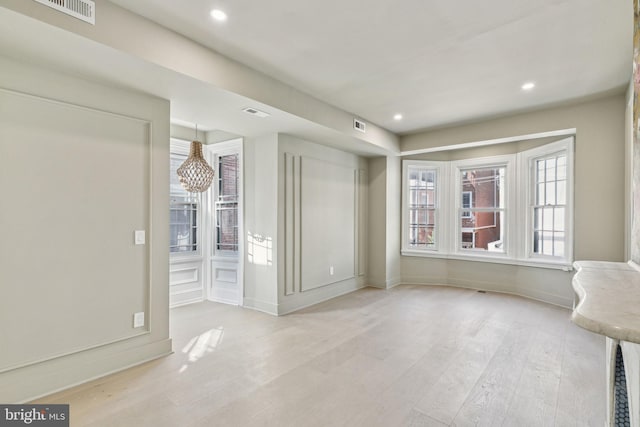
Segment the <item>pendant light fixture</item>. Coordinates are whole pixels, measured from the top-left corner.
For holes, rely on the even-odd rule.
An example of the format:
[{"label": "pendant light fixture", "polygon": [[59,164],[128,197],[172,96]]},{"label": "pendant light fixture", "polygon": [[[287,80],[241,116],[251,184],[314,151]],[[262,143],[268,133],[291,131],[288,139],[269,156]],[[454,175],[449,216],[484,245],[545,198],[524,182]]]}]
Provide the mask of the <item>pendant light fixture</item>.
[{"label": "pendant light fixture", "polygon": [[197,140],[197,124],[196,127],[196,139],[191,143],[189,156],[181,166],[177,170],[177,175],[182,186],[189,192],[203,192],[207,190],[211,184],[214,176],[214,171],[211,166],[207,163],[203,156],[202,149],[202,143]]}]

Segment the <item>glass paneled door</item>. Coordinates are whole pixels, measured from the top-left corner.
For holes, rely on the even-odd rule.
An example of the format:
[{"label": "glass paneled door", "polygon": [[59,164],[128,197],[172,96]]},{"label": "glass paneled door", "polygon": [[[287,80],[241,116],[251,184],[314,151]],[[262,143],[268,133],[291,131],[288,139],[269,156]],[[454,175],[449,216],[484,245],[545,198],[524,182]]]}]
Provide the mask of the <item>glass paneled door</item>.
[{"label": "glass paneled door", "polygon": [[242,299],[243,291],[242,286],[241,251],[241,228],[242,158],[241,154],[242,140],[235,140],[222,143],[207,145],[209,160],[214,167],[216,174],[210,192],[210,234],[211,240],[209,286],[208,296],[210,300],[226,303],[242,305]]}]

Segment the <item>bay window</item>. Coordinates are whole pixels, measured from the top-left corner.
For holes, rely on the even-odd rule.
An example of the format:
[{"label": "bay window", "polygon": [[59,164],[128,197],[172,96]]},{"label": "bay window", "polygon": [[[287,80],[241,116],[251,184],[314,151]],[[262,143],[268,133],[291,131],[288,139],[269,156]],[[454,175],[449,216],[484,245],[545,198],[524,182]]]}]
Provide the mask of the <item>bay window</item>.
[{"label": "bay window", "polygon": [[444,162],[409,160],[403,161],[403,234],[402,255],[425,256],[560,268],[570,266],[572,259],[572,197],[573,137],[515,154]]}]

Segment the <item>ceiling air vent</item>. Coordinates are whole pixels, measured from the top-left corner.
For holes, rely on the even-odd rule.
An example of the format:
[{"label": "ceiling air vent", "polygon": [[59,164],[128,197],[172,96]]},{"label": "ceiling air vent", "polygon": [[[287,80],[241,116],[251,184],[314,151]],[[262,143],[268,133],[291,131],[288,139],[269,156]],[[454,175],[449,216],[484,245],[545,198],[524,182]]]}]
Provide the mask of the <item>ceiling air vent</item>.
[{"label": "ceiling air vent", "polygon": [[90,0],[34,0],[37,2],[86,22],[95,25],[95,2]]},{"label": "ceiling air vent", "polygon": [[366,130],[366,126],[365,122],[354,118],[354,129],[364,133]]},{"label": "ceiling air vent", "polygon": [[258,117],[262,117],[262,118],[270,116],[270,114],[265,112],[251,107],[248,107],[241,110],[247,113]]}]

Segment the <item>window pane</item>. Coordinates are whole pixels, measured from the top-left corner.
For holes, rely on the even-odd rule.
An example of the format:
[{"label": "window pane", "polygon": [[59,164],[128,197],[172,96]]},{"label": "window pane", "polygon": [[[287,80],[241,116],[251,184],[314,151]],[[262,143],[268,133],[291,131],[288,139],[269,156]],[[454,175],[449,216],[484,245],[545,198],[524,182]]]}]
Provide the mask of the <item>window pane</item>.
[{"label": "window pane", "polygon": [[433,187],[433,185],[431,185],[435,183],[435,171],[425,171],[425,181],[429,187]]},{"label": "window pane", "polygon": [[553,255],[555,256],[564,257],[565,241],[564,243],[565,233],[563,232],[555,232],[554,234],[553,245]]},{"label": "window pane", "polygon": [[436,213],[434,209],[430,209],[428,210],[427,211],[427,215],[426,222],[428,225],[435,226],[436,219],[435,221],[435,219]]},{"label": "window pane", "polygon": [[[417,191],[410,189],[409,194],[409,203],[412,205],[416,205],[417,203]],[[413,188],[412,186],[411,188]]]},{"label": "window pane", "polygon": [[566,224],[567,180],[567,159],[565,154],[555,154],[542,159],[536,160],[535,175],[535,191],[533,211],[533,254],[563,257],[565,250],[565,244],[564,240]]},{"label": "window pane", "polygon": [[470,209],[473,207],[472,192],[470,191],[463,191],[462,194],[462,200],[461,205],[463,210],[462,213],[462,217],[465,218],[471,218],[471,211],[465,209]]},{"label": "window pane", "polygon": [[414,248],[431,248],[435,247],[436,207],[437,196],[436,191],[436,185],[437,175],[435,170],[413,167],[409,167],[408,173],[409,179],[409,190],[408,194],[409,204],[409,215],[408,246]]},{"label": "window pane", "polygon": [[540,183],[545,181],[545,172],[544,174],[545,168],[545,160],[537,160],[536,163],[536,182]]},{"label": "window pane", "polygon": [[542,231],[541,234],[542,234],[542,238],[543,244],[542,251],[541,253],[545,255],[553,255],[553,232],[547,231]]},{"label": "window pane", "polygon": [[555,191],[555,181],[551,181],[553,182],[547,182],[546,185],[546,192],[545,205],[554,205],[556,204]]},{"label": "window pane", "polygon": [[215,232],[216,250],[236,252],[238,249],[238,194],[239,172],[239,158],[238,154],[218,156],[218,177],[217,200],[215,204],[215,211],[216,217]]},{"label": "window pane", "polygon": [[542,211],[543,211],[542,216],[543,216],[542,223],[542,227],[540,227],[544,230],[552,231],[553,229],[553,214],[554,208],[543,208]]},{"label": "window pane", "polygon": [[420,243],[426,246],[430,246],[433,245],[434,241],[434,228],[432,227],[421,227],[420,230]]},{"label": "window pane", "polygon": [[218,180],[219,184],[218,199],[224,199],[231,198],[235,200],[238,193],[238,179],[239,175],[238,166],[238,155],[236,154],[230,155],[220,156],[218,160]]},{"label": "window pane", "polygon": [[492,211],[488,212],[474,211],[471,223],[467,218],[461,217],[461,233],[460,240],[462,249],[492,252],[504,252],[503,235],[504,211]]},{"label": "window pane", "polygon": [[413,246],[414,245],[416,244],[417,240],[417,228],[414,226],[410,226],[409,231],[409,245]]},{"label": "window pane", "polygon": [[541,184],[537,184],[537,190],[536,194],[535,203],[537,205],[542,205],[546,204],[545,201],[545,187],[546,187],[544,183],[539,183]]},{"label": "window pane", "polygon": [[566,193],[567,181],[563,180],[559,181],[557,181],[557,197],[556,204],[559,205],[565,205],[566,203]]},{"label": "window pane", "polygon": [[238,240],[237,211],[237,203],[229,203],[217,207],[216,231],[217,235],[217,250],[236,251],[237,249]]},{"label": "window pane", "polygon": [[426,189],[419,189],[421,190],[417,190],[418,198],[418,204],[423,206],[427,204],[427,193]]},{"label": "window pane", "polygon": [[177,175],[177,170],[182,164],[186,160],[187,156],[179,154],[171,154],[170,159],[170,194],[179,193],[186,193],[186,192],[180,183],[179,179]]},{"label": "window pane", "polygon": [[546,160],[546,176],[545,178],[547,182],[556,180],[556,159],[557,158],[553,157]]},{"label": "window pane", "polygon": [[543,209],[541,208],[534,208],[534,230],[541,230],[543,227],[543,215],[542,217]]},{"label": "window pane", "polygon": [[564,155],[559,155],[557,158],[557,179],[560,180],[566,179],[566,156]]},{"label": "window pane", "polygon": [[497,208],[504,207],[503,194],[503,189],[506,167],[498,167],[496,168],[483,168],[468,170],[462,172],[461,189],[461,193],[470,192],[470,198],[474,208]]},{"label": "window pane", "polygon": [[188,252],[197,250],[197,225],[198,205],[195,203],[185,203],[185,198],[172,197],[170,208],[170,252]]},{"label": "window pane", "polygon": [[199,196],[197,193],[189,193],[181,185],[177,176],[177,170],[187,158],[186,155],[171,153],[170,158],[170,216],[169,214],[170,230],[170,252],[192,252],[197,251],[197,247]]},{"label": "window pane", "polygon": [[178,226],[176,225],[171,224],[170,227],[170,242],[171,252],[174,252],[178,249],[174,248],[177,246]]},{"label": "window pane", "polygon": [[533,243],[533,252],[537,254],[538,254],[542,252],[542,244],[543,246],[542,238],[542,234],[539,230],[534,232]]},{"label": "window pane", "polygon": [[554,223],[553,230],[556,231],[564,231],[565,229],[565,208],[559,207],[554,209]]}]

